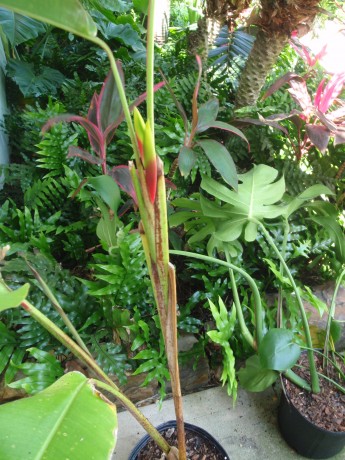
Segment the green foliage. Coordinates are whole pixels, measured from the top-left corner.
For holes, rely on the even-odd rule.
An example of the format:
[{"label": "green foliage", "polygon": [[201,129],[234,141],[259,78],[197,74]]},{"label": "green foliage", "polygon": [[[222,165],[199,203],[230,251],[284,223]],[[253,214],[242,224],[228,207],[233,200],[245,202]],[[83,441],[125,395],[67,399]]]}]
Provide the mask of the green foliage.
[{"label": "green foliage", "polygon": [[120,384],[124,384],[127,380],[127,376],[126,374],[132,367],[128,362],[128,357],[123,353],[122,346],[109,342],[108,331],[99,331],[90,337],[91,345],[91,350],[94,355],[97,362],[105,373],[115,375],[119,380]]},{"label": "green foliage", "polygon": [[[9,458],[16,460],[28,458],[28,448],[30,450],[32,458],[50,460],[60,458],[68,451],[79,458],[109,458],[114,448],[116,440],[117,418],[115,406],[99,396],[89,379],[77,372],[67,374],[48,388],[34,396],[0,406],[0,429],[4,438],[0,446],[0,457],[4,459]],[[98,429],[95,437],[95,425]]]},{"label": "green foliage", "polygon": [[153,302],[147,270],[145,263],[145,256],[141,244],[139,233],[130,233],[130,225],[119,230],[116,235],[117,241],[117,246],[112,247],[110,254],[94,254],[93,258],[95,262],[90,265],[93,270],[95,281],[82,280],[83,284],[88,288],[90,295],[100,298],[104,304],[106,309],[105,314],[111,324],[112,321],[111,306],[125,307],[131,309],[139,305],[145,312]]},{"label": "green foliage", "polygon": [[72,145],[76,146],[77,144],[78,132],[69,136],[69,130],[67,126],[63,124],[55,125],[52,130],[45,134],[44,138],[37,145],[38,149],[37,153],[38,157],[36,161],[38,167],[48,171],[44,177],[54,177],[62,175],[64,172],[64,164],[66,164],[66,159],[68,148]]},{"label": "green foliage", "polygon": [[235,359],[233,351],[230,346],[229,341],[235,329],[236,311],[233,306],[231,313],[228,312],[221,298],[219,298],[219,311],[216,305],[209,301],[210,310],[215,321],[217,330],[209,331],[207,333],[211,340],[219,345],[223,348],[223,371],[220,379],[223,385],[227,384],[227,389],[228,395],[233,397],[234,401],[236,401],[237,393],[237,382],[235,374]]},{"label": "green foliage", "polygon": [[8,74],[16,83],[19,87],[24,97],[37,97],[48,94],[55,95],[57,94],[57,90],[64,82],[66,77],[59,71],[46,66],[42,66],[37,70],[35,69],[34,64],[13,59],[8,61],[7,70]]},{"label": "green foliage", "polygon": [[[55,382],[58,378],[62,376],[64,372],[59,361],[51,354],[33,347],[27,350],[30,356],[29,360],[24,363],[18,364],[12,363],[12,367],[24,374],[26,376],[7,385],[12,388],[23,389],[29,394],[35,394],[45,389]],[[34,358],[37,361],[33,362],[30,359]]]}]

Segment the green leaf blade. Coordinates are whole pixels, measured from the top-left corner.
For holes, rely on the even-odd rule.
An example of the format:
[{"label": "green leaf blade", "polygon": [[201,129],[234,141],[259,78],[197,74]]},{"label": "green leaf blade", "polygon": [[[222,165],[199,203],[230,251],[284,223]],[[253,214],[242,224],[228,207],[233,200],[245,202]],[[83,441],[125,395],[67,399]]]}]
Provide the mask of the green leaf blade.
[{"label": "green leaf blade", "polygon": [[40,393],[34,396],[0,406],[0,428],[2,435],[2,441],[0,445],[0,458],[16,460],[28,459],[43,460],[55,460],[59,458],[65,458],[69,455],[73,458],[109,458],[115,446],[117,426],[117,419],[115,406],[111,405],[101,398],[91,385],[86,377],[79,373],[75,372],[64,375],[59,381]]},{"label": "green leaf blade", "polygon": [[97,29],[96,25],[79,0],[29,0],[0,0],[0,5],[22,15],[29,16],[40,21],[44,22],[81,36],[85,38],[94,38],[97,34]]}]

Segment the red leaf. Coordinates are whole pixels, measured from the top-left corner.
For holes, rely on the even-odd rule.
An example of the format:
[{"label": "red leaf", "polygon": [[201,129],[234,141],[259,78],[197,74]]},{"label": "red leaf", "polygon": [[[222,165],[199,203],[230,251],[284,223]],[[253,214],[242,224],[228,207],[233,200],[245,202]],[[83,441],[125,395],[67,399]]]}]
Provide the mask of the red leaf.
[{"label": "red leaf", "polygon": [[292,79],[302,79],[300,76],[294,73],[290,72],[288,72],[281,77],[273,83],[262,97],[262,100],[264,100],[270,96],[284,85],[290,81]]},{"label": "red leaf", "polygon": [[88,152],[76,146],[70,146],[68,150],[68,154],[67,157],[69,158],[74,157],[78,157],[89,163],[94,164],[100,165],[102,164],[102,160],[101,159],[96,157]]},{"label": "red leaf", "polygon": [[195,132],[198,122],[198,114],[197,101],[200,84],[202,73],[202,62],[200,56],[196,55],[196,58],[198,66],[198,70],[199,70],[196,84],[193,95],[192,104],[192,118],[191,137],[190,141],[191,143],[193,137],[194,137]]},{"label": "red leaf", "polygon": [[68,114],[64,114],[58,116],[51,119],[44,125],[42,129],[42,133],[44,133],[48,130],[55,124],[61,122],[75,122],[81,124],[87,132],[91,145],[93,149],[97,155],[101,156],[101,147],[103,144],[104,140],[102,132],[98,128],[98,127],[87,119],[83,117],[75,115]]},{"label": "red leaf", "polygon": [[303,109],[304,115],[308,116],[312,107],[312,103],[307,89],[306,82],[301,78],[299,79],[292,79],[289,81],[290,87],[288,90],[292,97],[301,107]]},{"label": "red leaf", "polygon": [[120,165],[120,166],[113,167],[111,171],[110,170],[110,174],[121,189],[129,195],[134,201],[137,205],[137,198],[128,166],[124,165]]},{"label": "red leaf", "polygon": [[[125,117],[123,112],[121,112],[121,113],[117,119],[110,125],[106,128],[104,132],[104,136],[106,141],[106,145],[108,145],[111,141],[113,137],[118,126],[124,121]],[[134,108],[138,106],[145,100],[147,96],[146,92],[142,94],[134,101],[134,102],[130,104],[129,108],[130,112],[132,112]],[[154,91],[156,91],[165,85],[165,82],[161,82],[155,85],[154,86]]]},{"label": "red leaf", "polygon": [[[123,113],[122,106],[117,87],[112,71],[110,70],[103,84],[99,97],[99,106],[97,112],[97,126],[105,132],[106,128],[116,121]],[[116,65],[118,70],[123,88],[124,86],[124,77],[121,64],[119,61],[116,61]]]},{"label": "red leaf", "polygon": [[95,92],[92,98],[89,108],[87,116],[87,119],[92,123],[96,125],[97,125],[97,113],[99,102],[99,97],[97,93]]},{"label": "red leaf", "polygon": [[321,152],[324,152],[327,148],[331,134],[329,130],[323,126],[319,125],[314,125],[306,124],[306,131],[310,140],[314,146],[315,145]]}]

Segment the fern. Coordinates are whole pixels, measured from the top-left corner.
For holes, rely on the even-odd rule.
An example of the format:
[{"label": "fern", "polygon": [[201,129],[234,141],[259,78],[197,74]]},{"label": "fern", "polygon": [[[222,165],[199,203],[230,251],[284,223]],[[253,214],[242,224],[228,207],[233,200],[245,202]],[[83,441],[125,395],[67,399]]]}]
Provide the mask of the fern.
[{"label": "fern", "polygon": [[66,163],[66,158],[69,146],[73,145],[76,146],[77,142],[78,133],[69,134],[69,127],[64,124],[58,124],[51,129],[48,133],[46,133],[44,138],[37,146],[39,149],[37,153],[38,157],[37,162],[38,167],[49,171],[44,177],[54,177],[62,175],[64,172],[64,166]]},{"label": "fern", "polygon": [[113,248],[111,254],[94,254],[94,263],[90,265],[94,272],[95,281],[81,280],[89,289],[89,294],[98,297],[110,307],[114,305],[131,309],[138,305],[145,311],[152,309],[153,300],[145,260],[145,256],[141,244],[140,235],[129,233],[129,227],[119,231],[124,235],[117,235],[120,239],[118,248]]},{"label": "fern", "polygon": [[37,208],[38,209],[42,208],[50,214],[61,209],[66,205],[66,201],[70,192],[70,185],[69,180],[65,177],[55,178],[49,177],[42,180],[38,179],[25,191],[24,198],[24,205],[31,209]]},{"label": "fern", "polygon": [[106,337],[107,333],[104,331],[100,331],[91,337],[91,350],[95,356],[96,360],[105,373],[116,375],[121,385],[127,382],[126,372],[132,369],[128,361],[127,356],[122,351],[122,346],[109,342],[103,342],[102,339],[110,340]]}]

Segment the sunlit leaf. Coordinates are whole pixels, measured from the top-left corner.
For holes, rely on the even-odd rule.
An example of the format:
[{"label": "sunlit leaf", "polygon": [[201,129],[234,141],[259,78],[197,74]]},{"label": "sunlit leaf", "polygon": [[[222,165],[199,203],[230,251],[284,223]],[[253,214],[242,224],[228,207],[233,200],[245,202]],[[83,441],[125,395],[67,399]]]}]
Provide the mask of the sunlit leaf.
[{"label": "sunlit leaf", "polygon": [[1,433],[0,458],[15,460],[31,459],[40,460],[55,460],[70,457],[70,458],[87,459],[95,458],[109,459],[115,446],[117,430],[117,417],[115,407],[100,396],[85,376],[77,372],[73,372],[65,375],[48,388],[34,396],[9,403],[0,406],[0,429]]}]

